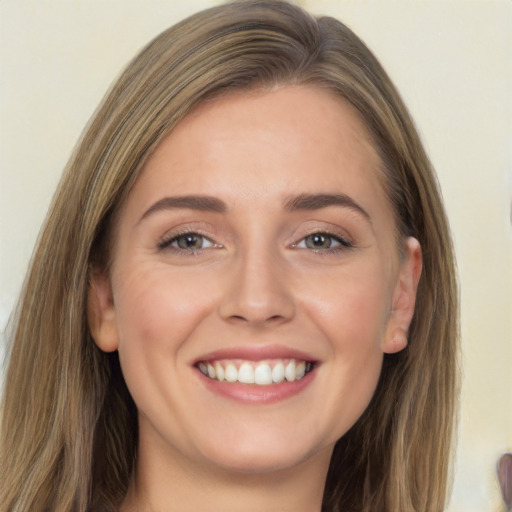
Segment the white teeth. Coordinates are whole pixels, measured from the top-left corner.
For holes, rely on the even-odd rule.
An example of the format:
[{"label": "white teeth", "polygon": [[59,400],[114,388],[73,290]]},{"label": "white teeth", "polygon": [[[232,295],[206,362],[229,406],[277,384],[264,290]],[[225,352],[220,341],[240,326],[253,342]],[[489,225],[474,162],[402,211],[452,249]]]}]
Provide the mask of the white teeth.
[{"label": "white teeth", "polygon": [[284,365],[280,362],[273,368],[272,373],[272,379],[274,383],[278,383],[282,382],[285,378],[285,374]]},{"label": "white teeth", "polygon": [[220,381],[226,381],[230,383],[239,382],[244,384],[266,386],[280,383],[284,381],[292,382],[302,379],[307,373],[313,369],[313,365],[302,360],[288,359],[284,360],[276,360],[262,361],[258,363],[247,361],[228,360],[211,362],[212,363],[198,362],[198,369],[206,376],[212,379]]},{"label": "white teeth", "polygon": [[255,384],[260,385],[269,385],[273,383],[272,376],[272,371],[269,365],[265,363],[260,363],[256,368],[254,372],[254,378]]},{"label": "white teeth", "polygon": [[302,361],[296,365],[295,370],[295,379],[298,380],[304,377],[306,372],[306,365],[305,361]]},{"label": "white teeth", "polygon": [[243,363],[240,368],[238,372],[238,381],[241,383],[250,384],[254,384],[255,380],[254,381],[255,373],[253,367],[248,363]]},{"label": "white teeth", "polygon": [[238,372],[236,368],[233,364],[228,364],[226,367],[224,376],[226,381],[231,382],[236,382],[238,379]]},{"label": "white teeth", "polygon": [[288,382],[291,382],[295,380],[295,360],[292,359],[287,365],[285,369],[285,377]]},{"label": "white teeth", "polygon": [[225,371],[221,364],[217,362],[215,365],[215,371],[217,380],[222,381],[224,380]]},{"label": "white teeth", "polygon": [[200,371],[205,375],[208,375],[207,367],[205,363],[201,362],[198,366]]}]

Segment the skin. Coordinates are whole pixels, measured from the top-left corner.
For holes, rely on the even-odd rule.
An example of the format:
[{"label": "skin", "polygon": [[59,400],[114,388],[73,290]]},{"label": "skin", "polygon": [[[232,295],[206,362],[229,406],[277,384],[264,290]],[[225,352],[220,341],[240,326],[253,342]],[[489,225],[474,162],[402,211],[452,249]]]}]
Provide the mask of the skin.
[{"label": "skin", "polygon": [[[384,354],[399,351],[407,345],[406,332],[413,313],[417,282],[421,271],[421,252],[416,239],[401,240],[403,255],[399,256],[393,214],[382,186],[381,162],[358,115],[346,102],[316,88],[286,86],[275,90],[238,93],[200,106],[176,127],[150,158],[123,207],[117,228],[111,273],[95,273],[90,301],[90,326],[96,343],[105,351],[118,350],[125,379],[139,411],[140,434],[136,475],[122,510],[187,511],[248,511],[267,510],[320,511],[324,482],[334,444],[358,419],[374,394]],[[211,392],[194,364],[212,351],[246,347],[261,349],[276,346],[303,351],[317,362],[309,384],[295,395],[273,403],[250,403]],[[309,209],[290,209],[290,199],[305,194],[335,194],[350,198],[356,206],[341,204]],[[225,212],[183,207],[161,207],[163,197],[208,196],[224,202]],[[199,233],[198,250],[177,247],[183,233]],[[323,232],[325,247],[312,246],[310,235]]]}]

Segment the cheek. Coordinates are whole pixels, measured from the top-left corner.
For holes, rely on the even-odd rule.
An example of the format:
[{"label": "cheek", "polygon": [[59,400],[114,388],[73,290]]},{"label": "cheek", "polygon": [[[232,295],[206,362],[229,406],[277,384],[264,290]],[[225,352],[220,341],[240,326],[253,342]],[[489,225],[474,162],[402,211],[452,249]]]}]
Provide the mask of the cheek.
[{"label": "cheek", "polygon": [[346,339],[338,340],[328,378],[333,385],[334,391],[329,397],[329,402],[324,405],[334,411],[333,437],[338,439],[342,436],[357,422],[369,405],[377,387],[382,368],[383,354],[376,340],[376,331],[363,326],[360,330]]},{"label": "cheek", "polygon": [[116,313],[120,335],[120,342],[135,340],[142,344],[177,341],[184,338],[197,322],[213,304],[211,290],[207,287],[208,281],[202,280],[190,275],[186,272],[180,272],[165,266],[145,269],[143,265],[134,265],[136,270],[123,280],[115,299],[119,298],[115,303]]},{"label": "cheek", "polygon": [[303,303],[315,328],[321,332],[330,353],[328,360],[331,364],[325,365],[323,376],[325,380],[325,386],[331,390],[324,403],[325,408],[332,411],[333,422],[331,436],[339,439],[359,418],[371,400],[378,382],[382,365],[383,354],[380,344],[385,331],[389,315],[390,293],[385,274],[379,265],[367,265],[363,267],[348,266],[331,274],[330,279],[310,281],[309,290],[302,295]]},{"label": "cheek", "polygon": [[127,381],[131,379],[132,374],[144,382],[143,373],[150,377],[156,368],[165,360],[167,365],[172,364],[176,370],[182,352],[181,347],[205,317],[209,315],[214,307],[214,291],[202,280],[193,277],[184,272],[178,272],[164,266],[145,269],[143,265],[135,265],[136,271],[125,273],[125,280],[120,274],[118,293],[114,295],[117,323],[119,334],[119,355]]},{"label": "cheek", "polygon": [[158,417],[158,411],[169,410],[176,406],[175,402],[168,403],[168,389],[175,389],[178,396],[184,395],[184,390],[179,388],[184,381],[183,372],[188,370],[186,344],[197,327],[212,311],[214,300],[213,290],[204,279],[195,279],[185,271],[177,271],[165,266],[147,266],[140,264],[132,266],[133,271],[120,273],[115,295],[116,316],[119,334],[119,357],[122,370],[126,383],[140,413],[148,417]]},{"label": "cheek", "polygon": [[390,305],[391,293],[383,272],[379,265],[374,268],[367,266],[362,269],[346,268],[332,274],[321,282],[312,280],[308,290],[302,294],[302,300],[305,308],[309,311],[317,326],[322,329],[327,337],[331,342],[333,350],[351,353],[363,352],[367,349],[379,349],[379,344],[384,333],[390,313]]}]

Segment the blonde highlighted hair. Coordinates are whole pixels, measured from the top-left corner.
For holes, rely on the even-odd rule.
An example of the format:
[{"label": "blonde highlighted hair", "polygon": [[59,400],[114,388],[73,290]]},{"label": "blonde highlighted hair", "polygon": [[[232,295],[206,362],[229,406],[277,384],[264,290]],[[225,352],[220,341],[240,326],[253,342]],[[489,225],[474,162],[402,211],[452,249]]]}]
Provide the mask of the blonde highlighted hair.
[{"label": "blonde highlighted hair", "polygon": [[385,173],[385,187],[394,212],[399,235],[417,237],[423,250],[423,271],[418,290],[416,310],[409,332],[409,346],[399,354],[386,354],[377,391],[365,413],[335,447],[324,492],[323,511],[441,512],[446,498],[458,387],[457,382],[458,319],[455,268],[449,229],[435,175],[409,115],[397,91],[376,58],[350,29],[331,17],[314,18],[300,8],[279,0],[252,0],[231,3],[200,12],[162,33],[131,62],[105,99],[75,151],[60,184],[35,253],[14,322],[3,401],[0,440],[1,473],[0,510],[4,512],[76,512],[117,510],[127,491],[137,455],[137,412],[123,379],[117,355],[101,353],[91,338],[87,318],[90,268],[109,265],[109,242],[115,216],[148,158],[163,137],[199,103],[232,92],[290,84],[320,87],[346,100],[359,112],[381,157]]}]

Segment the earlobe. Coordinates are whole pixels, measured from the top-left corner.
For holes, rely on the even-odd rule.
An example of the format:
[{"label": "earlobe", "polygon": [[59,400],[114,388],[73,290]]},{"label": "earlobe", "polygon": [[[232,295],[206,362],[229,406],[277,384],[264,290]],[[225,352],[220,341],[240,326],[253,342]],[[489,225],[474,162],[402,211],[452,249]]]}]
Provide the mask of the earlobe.
[{"label": "earlobe", "polygon": [[408,329],[414,313],[418,285],[422,270],[422,257],[420,244],[415,238],[409,237],[406,242],[405,247],[405,258],[401,266],[394,292],[392,300],[392,310],[388,322],[386,332],[381,343],[381,347],[384,353],[395,353],[401,351],[407,346],[408,340]]},{"label": "earlobe", "polygon": [[384,341],[383,346],[383,351],[386,353],[396,353],[406,348],[408,342],[407,333],[405,329],[397,327],[391,333],[390,337]]},{"label": "earlobe", "polygon": [[90,282],[88,300],[88,322],[91,335],[98,347],[105,352],[112,352],[118,349],[119,342],[114,304],[110,278],[106,272],[100,272],[93,269],[90,274]]}]

